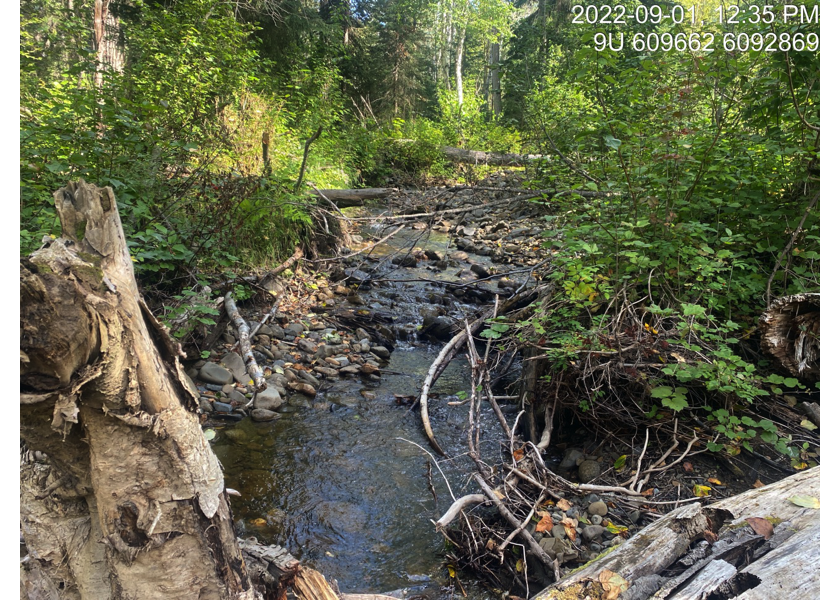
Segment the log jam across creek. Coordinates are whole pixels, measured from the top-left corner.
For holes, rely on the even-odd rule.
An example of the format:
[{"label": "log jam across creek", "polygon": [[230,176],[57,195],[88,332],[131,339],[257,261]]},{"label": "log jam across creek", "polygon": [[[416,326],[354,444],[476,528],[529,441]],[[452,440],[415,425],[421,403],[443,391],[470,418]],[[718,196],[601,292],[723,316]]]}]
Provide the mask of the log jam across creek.
[{"label": "log jam across creek", "polygon": [[[242,494],[231,499],[239,536],[284,545],[298,558],[337,582],[343,592],[389,592],[409,588],[405,594],[435,597],[450,583],[444,560],[444,540],[432,524],[453,502],[446,483],[423,450],[429,447],[417,411],[409,412],[428,370],[444,342],[483,305],[492,304],[495,291],[509,297],[515,287],[536,285],[527,271],[543,259],[532,250],[538,231],[523,220],[538,213],[539,208],[522,201],[514,213],[506,203],[504,214],[521,220],[502,224],[507,240],[469,248],[476,225],[503,220],[486,205],[512,195],[477,193],[467,201],[476,203],[475,212],[457,212],[441,224],[411,223],[379,245],[346,259],[341,267],[347,279],[334,285],[339,291],[363,283],[350,295],[335,294],[331,310],[300,321],[325,323],[327,328],[305,334],[316,343],[329,339],[336,324],[354,329],[347,315],[380,319],[376,333],[390,339],[390,357],[383,363],[379,381],[347,376],[320,379],[315,398],[288,390],[287,402],[274,410],[281,416],[270,422],[256,422],[249,418],[219,427],[212,445],[223,466],[227,485]],[[467,477],[473,468],[466,455],[467,406],[448,406],[470,387],[470,368],[463,355],[450,364],[433,387],[430,417],[436,436],[451,458],[439,461],[456,498],[469,492]],[[349,249],[352,254],[399,228],[374,221],[359,221]],[[484,452],[499,454],[504,434],[488,405],[482,414]],[[498,276],[472,290],[416,280],[456,283],[456,287],[497,272],[516,271],[500,285]],[[353,211],[353,217],[370,217],[387,211],[387,202]],[[514,362],[508,388],[515,394],[517,366]],[[515,417],[516,403],[502,406]],[[507,243],[507,262],[498,258]],[[487,248],[497,250],[496,263]],[[527,247],[526,256],[512,252]],[[256,312],[245,317],[260,320]],[[443,209],[465,206],[452,203]],[[197,379],[200,391],[207,386]]]}]

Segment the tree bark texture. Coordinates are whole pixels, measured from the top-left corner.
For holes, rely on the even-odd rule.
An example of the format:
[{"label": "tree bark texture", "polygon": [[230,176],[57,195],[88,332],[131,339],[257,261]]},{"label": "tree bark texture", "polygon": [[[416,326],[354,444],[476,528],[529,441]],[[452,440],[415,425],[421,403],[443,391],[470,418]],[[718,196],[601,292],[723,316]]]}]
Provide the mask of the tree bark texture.
[{"label": "tree bark texture", "polygon": [[179,362],[180,349],[158,322],[139,295],[113,192],[81,181],[55,192],[55,201],[63,234],[20,262],[20,369],[21,437],[25,444],[21,469],[21,525],[31,560],[22,573],[21,588],[30,590],[30,597],[101,599],[156,598],[247,599],[260,597],[251,585],[234,532],[220,465],[201,431],[197,411],[198,404]]},{"label": "tree bark texture", "polygon": [[698,502],[681,506],[645,528],[614,551],[603,555],[535,596],[535,600],[580,600],[584,598],[693,600],[699,598],[737,598],[741,600],[786,600],[819,598],[820,580],[820,507],[803,506],[791,500],[818,499],[820,487],[820,467],[815,467],[767,486],[751,490],[704,507]]}]

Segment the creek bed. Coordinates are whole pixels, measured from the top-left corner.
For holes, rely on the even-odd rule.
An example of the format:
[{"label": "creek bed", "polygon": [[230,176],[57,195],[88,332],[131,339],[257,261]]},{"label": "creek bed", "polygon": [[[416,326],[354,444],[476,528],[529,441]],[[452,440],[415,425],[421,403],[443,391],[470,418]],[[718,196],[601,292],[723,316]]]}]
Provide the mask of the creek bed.
[{"label": "creek bed", "polygon": [[[429,450],[417,409],[410,413],[404,396],[416,396],[442,345],[419,342],[416,333],[427,314],[445,304],[447,314],[458,322],[477,308],[462,302],[436,283],[404,282],[407,278],[454,282],[469,265],[454,263],[444,269],[432,269],[424,262],[415,268],[393,265],[389,258],[417,248],[430,249],[442,254],[456,250],[447,234],[406,229],[370,251],[370,259],[355,257],[352,264],[390,282],[358,291],[366,308],[393,315],[397,343],[377,383],[345,379],[323,382],[314,400],[294,394],[280,411],[283,418],[269,423],[255,423],[248,418],[232,426],[220,427],[213,446],[225,470],[226,484],[243,495],[231,498],[239,536],[256,536],[261,542],[285,545],[298,559],[339,583],[342,592],[375,593],[402,591],[402,595],[422,595],[428,598],[444,597],[440,587],[452,584],[443,560],[444,540],[430,522],[446,511],[452,501],[445,482],[425,453],[400,437]],[[467,405],[449,407],[446,402],[460,399],[454,394],[470,390],[470,373],[466,358],[460,357],[451,362],[434,387],[429,411],[437,440],[453,459],[439,460],[456,497],[473,492],[466,479],[474,464],[466,457]],[[495,415],[487,405],[481,412],[482,451],[493,463],[500,455],[502,433]],[[487,595],[465,581],[471,598]],[[362,230],[364,237],[384,234],[373,226]],[[429,489],[429,466],[439,505]],[[472,261],[490,264],[489,257],[475,256]]]},{"label": "creek bed", "polygon": [[[396,400],[395,395],[415,394],[438,349],[405,346],[393,352],[388,368],[404,375],[385,374],[376,387],[347,380],[324,386],[312,403],[297,396],[278,422],[256,423],[247,419],[225,429],[213,446],[225,469],[226,485],[240,491],[242,498],[231,497],[240,532],[268,543],[281,543],[304,562],[321,571],[328,579],[336,579],[344,592],[380,592],[434,584],[448,575],[442,567],[443,540],[430,521],[447,509],[451,500],[442,477],[435,471],[432,478],[441,505],[437,509],[428,485],[428,456],[416,447],[396,438],[404,438],[428,448],[418,416]],[[469,389],[469,368],[464,357],[454,360],[434,388],[441,394],[432,413],[436,436],[452,456],[465,454],[466,406],[447,407],[445,395]],[[468,466],[463,458],[441,462],[456,495],[465,492],[463,474]],[[484,439],[500,433],[490,408],[482,412],[482,426],[489,430]]]}]

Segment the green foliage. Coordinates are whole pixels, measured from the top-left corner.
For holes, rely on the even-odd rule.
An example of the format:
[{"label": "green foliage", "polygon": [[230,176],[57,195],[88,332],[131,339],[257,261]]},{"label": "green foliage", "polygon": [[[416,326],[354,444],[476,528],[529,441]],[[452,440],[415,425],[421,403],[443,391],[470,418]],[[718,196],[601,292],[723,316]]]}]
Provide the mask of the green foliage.
[{"label": "green foliage", "polygon": [[[177,339],[181,340],[194,331],[198,325],[213,326],[216,322],[215,318],[220,314],[211,298],[208,287],[197,291],[191,288],[185,288],[178,294],[172,296],[172,302],[165,310],[161,318],[161,322],[170,329],[170,333]],[[207,282],[201,282],[202,287]]]},{"label": "green foliage", "polygon": [[[309,234],[309,197],[290,194],[300,168],[303,140],[311,134],[308,126],[322,119],[335,119],[324,103],[304,97],[313,87],[322,92],[332,76],[327,69],[308,75],[304,73],[293,83],[306,91],[279,95],[262,89],[270,64],[259,57],[253,39],[254,27],[238,22],[229,6],[208,0],[187,0],[170,5],[142,2],[119,6],[126,51],[125,68],[121,73],[101,68],[101,88],[95,81],[97,66],[90,51],[74,50],[72,39],[85,40],[93,24],[56,3],[48,2],[46,12],[22,19],[21,104],[21,252],[34,250],[43,236],[59,233],[51,193],[75,177],[114,188],[137,273],[149,285],[178,286],[178,278],[196,270],[220,271],[235,266],[282,260]],[[339,136],[330,132],[312,148],[306,178],[323,187],[341,187],[350,180],[342,168],[347,156]],[[305,117],[295,123],[307,129],[297,133],[285,104],[293,102]],[[261,143],[264,132],[269,134],[271,169],[264,169]],[[60,38],[62,53],[56,57],[44,36]]]},{"label": "green foliage", "polygon": [[[525,95],[524,109],[534,133],[600,180],[581,185],[579,176],[562,164],[542,166],[534,187],[584,187],[598,194],[545,199],[557,208],[544,234],[546,247],[552,249],[558,296],[539,318],[558,368],[567,368],[581,351],[611,351],[605,339],[628,334],[627,316],[641,310],[646,330],[632,334],[649,343],[662,363],[662,377],[652,383],[651,419],[662,409],[676,413],[720,402],[727,417],[716,424],[728,450],[747,447],[754,432],[782,449],[788,443],[771,437],[776,432],[744,422],[737,409],[771,393],[781,394],[780,381],[743,351],[742,340],[766,305],[768,275],[818,187],[819,137],[811,126],[819,124],[819,52],[790,52],[790,75],[784,53],[727,53],[720,49],[699,56],[689,53],[595,52],[592,29],[550,47],[538,81]],[[801,236],[769,286],[774,296],[819,290],[819,216],[813,211],[805,220]],[[652,30],[675,33],[679,26],[663,23]],[[815,25],[802,25],[801,32],[814,31]],[[676,361],[672,354],[691,358]]]}]

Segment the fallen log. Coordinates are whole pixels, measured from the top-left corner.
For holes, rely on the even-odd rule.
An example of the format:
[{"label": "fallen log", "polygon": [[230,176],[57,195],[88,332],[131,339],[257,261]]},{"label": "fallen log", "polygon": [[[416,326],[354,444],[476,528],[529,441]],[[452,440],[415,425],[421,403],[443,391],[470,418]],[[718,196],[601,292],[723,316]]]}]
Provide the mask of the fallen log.
[{"label": "fallen log", "polygon": [[442,153],[452,162],[478,165],[503,166],[524,166],[530,162],[541,161],[551,162],[553,160],[551,156],[539,155],[525,155],[514,153],[499,153],[478,151],[461,148],[445,146],[441,148]]},{"label": "fallen log", "polygon": [[759,325],[761,332],[761,346],[763,351],[773,358],[777,365],[795,377],[812,384],[819,379],[820,359],[820,293],[807,293],[777,298],[760,318]]},{"label": "fallen log", "polygon": [[367,188],[365,189],[326,189],[318,190],[324,197],[335,203],[338,208],[343,208],[355,206],[362,206],[365,201],[382,198],[398,192],[398,188]]},{"label": "fallen log", "polygon": [[704,507],[697,502],[680,507],[647,527],[612,552],[604,554],[573,574],[550,586],[535,596],[535,600],[572,600],[590,598],[657,599],[729,598],[775,600],[819,597],[820,524],[819,507],[820,467],[815,467],[770,485],[749,491]]}]

